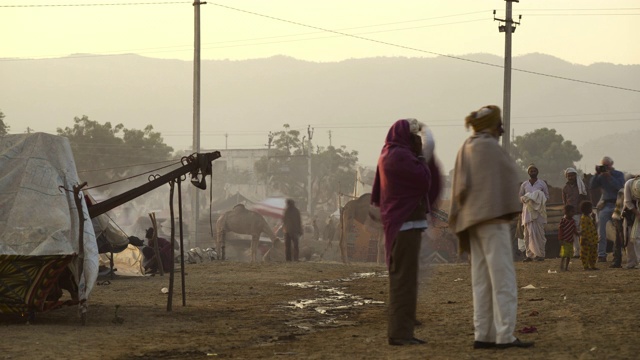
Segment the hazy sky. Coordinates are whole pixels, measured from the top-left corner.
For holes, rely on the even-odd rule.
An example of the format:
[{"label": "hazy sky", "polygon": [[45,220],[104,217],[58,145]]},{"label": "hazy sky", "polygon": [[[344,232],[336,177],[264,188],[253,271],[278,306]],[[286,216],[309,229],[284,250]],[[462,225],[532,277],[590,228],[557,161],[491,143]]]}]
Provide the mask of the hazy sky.
[{"label": "hazy sky", "polygon": [[[201,6],[201,29],[202,59],[224,59],[239,60],[285,55],[304,60],[322,62],[381,56],[432,57],[444,54],[456,56],[481,52],[504,56],[504,34],[498,32],[499,21],[494,21],[492,11],[497,10],[496,17],[505,18],[505,0],[322,0],[215,0]],[[0,0],[0,32],[3,36],[0,48],[0,58],[38,59],[63,57],[72,54],[108,55],[134,53],[149,57],[188,60],[193,60],[194,10],[191,1],[146,1]],[[587,65],[597,62],[620,64],[640,64],[640,47],[637,42],[640,31],[640,0],[524,0],[513,4],[514,19],[522,15],[521,24],[513,35],[513,56],[537,52],[554,56],[573,63]],[[186,148],[191,141],[189,135],[165,137],[165,141],[176,148]],[[5,105],[5,115],[13,131],[24,131],[7,110]],[[232,147],[255,147],[265,141],[263,136],[249,144],[234,143]],[[55,132],[55,126],[69,126],[70,118],[63,124],[51,124],[51,129],[35,127],[37,131]],[[365,160],[373,164],[378,155],[371,153]],[[319,145],[328,145],[328,140],[318,137]],[[376,136],[382,139],[386,130],[381,128]],[[93,119],[117,123],[118,119]],[[155,128],[168,136],[169,129]],[[280,130],[282,124],[273,124],[273,130]],[[129,128],[142,128],[134,124],[123,124]]]},{"label": "hazy sky", "polygon": [[[243,59],[267,57],[280,54],[311,61],[337,61],[346,59],[379,56],[434,56],[438,54],[462,55],[469,53],[485,52],[500,55],[504,54],[504,35],[498,32],[498,22],[493,20],[492,10],[496,9],[498,18],[505,18],[505,1],[499,0],[345,0],[214,0],[201,7],[202,59]],[[149,1],[143,6],[144,1],[2,0],[0,4],[0,31],[3,35],[0,57],[39,58],[64,56],[76,53],[107,54],[136,53],[151,57],[191,60],[193,55],[194,11],[190,1]],[[523,15],[521,25],[514,34],[513,55],[537,52],[549,54],[571,62],[587,65],[596,62],[610,62],[620,64],[640,64],[640,48],[637,37],[640,32],[640,0],[524,0],[513,4],[514,16]],[[366,38],[370,41],[320,30],[325,29]],[[93,6],[70,6],[79,4],[97,4]]]}]

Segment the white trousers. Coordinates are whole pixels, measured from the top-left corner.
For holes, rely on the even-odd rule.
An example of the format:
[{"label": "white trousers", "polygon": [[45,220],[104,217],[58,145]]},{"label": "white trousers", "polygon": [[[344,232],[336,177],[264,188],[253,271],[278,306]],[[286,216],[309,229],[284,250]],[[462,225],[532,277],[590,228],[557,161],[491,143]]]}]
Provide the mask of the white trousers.
[{"label": "white trousers", "polygon": [[546,239],[544,229],[544,224],[545,218],[540,217],[533,221],[524,224],[524,235],[526,251],[526,256],[530,258],[538,257],[545,258],[545,251]]},{"label": "white trousers", "polygon": [[517,308],[517,289],[509,227],[509,223],[490,223],[477,225],[469,229],[471,254],[471,274],[473,294],[475,341],[490,342],[501,344],[515,341],[514,332],[516,324]]}]

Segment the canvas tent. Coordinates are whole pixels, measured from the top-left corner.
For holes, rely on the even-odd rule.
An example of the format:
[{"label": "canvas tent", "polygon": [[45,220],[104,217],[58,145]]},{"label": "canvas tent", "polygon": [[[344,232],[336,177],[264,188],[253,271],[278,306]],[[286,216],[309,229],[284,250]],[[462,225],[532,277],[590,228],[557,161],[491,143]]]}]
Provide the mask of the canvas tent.
[{"label": "canvas tent", "polygon": [[231,195],[225,199],[212,204],[211,209],[212,212],[223,212],[229,210],[238,204],[242,204],[249,207],[253,204],[253,202],[238,192],[233,195]]},{"label": "canvas tent", "polygon": [[86,310],[86,302],[96,281],[98,270],[98,252],[95,236],[86,205],[82,196],[83,230],[83,247],[79,247],[80,223],[73,192],[66,191],[79,183],[74,160],[68,139],[50,134],[37,133],[0,136],[0,313],[28,313],[49,310],[63,305],[57,292],[58,280],[61,275],[70,273],[74,301],[64,302],[70,304],[80,303]]},{"label": "canvas tent", "polygon": [[248,207],[250,210],[255,211],[265,216],[281,219],[284,217],[284,213],[286,206],[286,199],[279,197],[271,197],[263,200]]}]

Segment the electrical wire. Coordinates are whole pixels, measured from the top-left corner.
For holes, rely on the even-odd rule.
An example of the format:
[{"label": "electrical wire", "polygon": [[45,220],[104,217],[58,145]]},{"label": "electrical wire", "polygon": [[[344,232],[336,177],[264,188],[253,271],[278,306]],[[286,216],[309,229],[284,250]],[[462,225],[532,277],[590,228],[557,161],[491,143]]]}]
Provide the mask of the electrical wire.
[{"label": "electrical wire", "polygon": [[[409,50],[426,53],[430,54],[462,61],[500,68],[504,68],[504,66],[470,59],[466,59],[461,57],[434,52],[397,44],[387,42],[368,38],[338,31],[301,23],[255,12],[236,8],[230,6],[214,3],[207,3],[209,4],[231,10],[271,19],[300,26],[306,27],[350,37],[371,42],[392,46]],[[615,89],[640,93],[640,89],[634,89],[611,85],[604,84],[581,80],[555,75],[546,74],[534,71],[513,68],[510,70],[558,79],[562,80],[575,82]]]},{"label": "electrical wire", "polygon": [[90,187],[84,188],[84,190],[87,190],[110,185],[120,182],[132,179],[152,172],[176,165],[177,164],[170,164],[165,166],[161,167],[138,174],[134,175],[124,178],[116,180],[106,183]]},{"label": "electrical wire", "polygon": [[93,172],[101,171],[114,170],[123,168],[127,168],[152,165],[163,163],[172,162],[176,164],[180,164],[180,159],[174,159],[170,160],[160,161],[157,162],[143,163],[127,165],[120,166],[107,168],[93,169],[78,171],[78,173],[82,173]]},{"label": "electrical wire", "polygon": [[[215,3],[207,3],[212,5],[231,10],[279,21],[335,34],[381,44],[405,49],[453,59],[468,62],[499,68],[504,68],[504,66],[460,57],[411,47],[392,43],[368,38],[357,35],[301,23],[255,12]],[[633,92],[640,92],[640,89],[635,89],[605,84],[582,80],[556,75],[547,74],[535,71],[513,68],[510,70],[524,73],[551,78],[614,89]],[[161,2],[156,3],[125,3],[103,4],[79,4],[57,5],[6,5],[3,7],[32,7],[55,6],[96,6],[119,5],[141,5],[186,3],[184,2]]]},{"label": "electrical wire", "polygon": [[162,5],[185,4],[191,4],[191,2],[177,1],[171,2],[140,2],[118,3],[91,3],[69,4],[32,4],[10,5],[0,5],[0,8],[28,8],[51,7],[86,7],[109,6],[128,6],[151,5]]}]

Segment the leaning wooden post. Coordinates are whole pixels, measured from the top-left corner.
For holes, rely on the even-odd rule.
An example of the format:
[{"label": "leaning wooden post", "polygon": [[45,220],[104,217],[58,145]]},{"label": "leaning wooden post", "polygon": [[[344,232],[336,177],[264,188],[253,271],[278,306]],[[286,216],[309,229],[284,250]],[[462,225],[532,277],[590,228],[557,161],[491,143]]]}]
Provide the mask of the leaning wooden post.
[{"label": "leaning wooden post", "polygon": [[170,276],[169,281],[169,289],[167,303],[167,310],[168,312],[172,311],[172,302],[174,283],[174,245],[175,231],[174,210],[173,205],[174,187],[175,181],[173,180],[169,182],[170,188],[170,200],[169,204],[170,208],[171,226],[171,234],[170,238],[171,254],[172,258],[171,265],[169,271]]},{"label": "leaning wooden post", "polygon": [[340,228],[340,237],[339,244],[341,253],[341,257],[344,264],[348,264],[348,256],[346,244],[346,230],[347,232],[346,225],[344,219],[344,210],[341,204],[341,197],[339,198]]},{"label": "leaning wooden post", "polygon": [[155,213],[149,213],[150,218],[152,222],[153,230],[153,234],[152,238],[154,245],[153,244],[154,254],[154,258],[158,267],[160,275],[162,276],[164,275],[164,271],[163,266],[160,255],[158,243],[158,228]]},{"label": "leaning wooden post", "polygon": [[[79,220],[79,236],[78,234],[79,241],[78,262],[77,266],[78,282],[79,286],[84,276],[83,270],[84,266],[84,218],[82,208],[82,196],[80,193],[81,189],[87,185],[87,182],[83,182],[82,184],[73,186],[73,192]],[[82,325],[86,325],[86,316],[87,308],[86,299],[79,299],[79,309]],[[86,288],[86,280],[84,283]]]},{"label": "leaning wooden post", "polygon": [[182,179],[178,177],[177,181],[178,189],[178,205],[179,219],[180,241],[180,250],[181,272],[181,282],[182,298],[182,302],[183,306],[186,306],[185,281],[184,252],[183,229],[182,205],[181,188],[181,183]]}]

